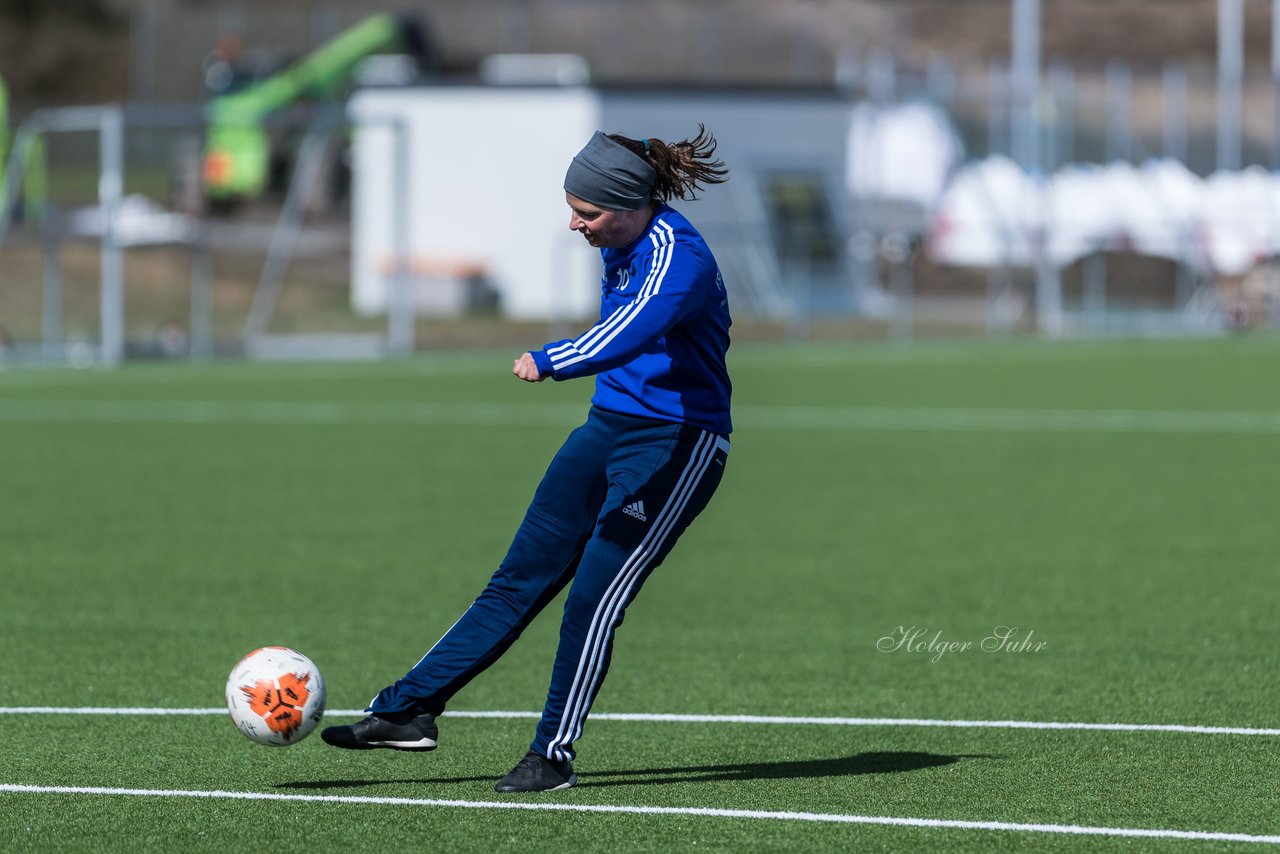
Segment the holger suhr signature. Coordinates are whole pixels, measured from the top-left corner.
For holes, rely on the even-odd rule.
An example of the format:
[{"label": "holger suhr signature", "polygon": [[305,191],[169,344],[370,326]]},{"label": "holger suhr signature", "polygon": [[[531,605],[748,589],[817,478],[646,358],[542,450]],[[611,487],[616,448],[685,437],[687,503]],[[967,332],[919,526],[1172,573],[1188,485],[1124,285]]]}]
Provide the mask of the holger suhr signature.
[{"label": "holger suhr signature", "polygon": [[1034,630],[1027,630],[1023,635],[1019,627],[1002,625],[994,628],[990,634],[978,641],[944,639],[942,630],[936,630],[931,634],[927,627],[899,625],[889,634],[879,639],[875,645],[880,652],[903,652],[925,654],[935,663],[952,653],[962,653],[974,650],[989,653],[1031,653],[1040,652],[1047,648],[1047,642],[1033,639],[1035,634]]}]

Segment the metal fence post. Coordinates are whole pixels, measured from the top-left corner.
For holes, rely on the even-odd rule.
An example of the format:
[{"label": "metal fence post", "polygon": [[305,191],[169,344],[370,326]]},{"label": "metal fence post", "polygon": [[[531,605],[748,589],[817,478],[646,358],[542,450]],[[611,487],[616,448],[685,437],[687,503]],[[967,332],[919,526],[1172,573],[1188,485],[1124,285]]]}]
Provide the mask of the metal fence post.
[{"label": "metal fence post", "polygon": [[1047,86],[1052,107],[1052,130],[1046,133],[1044,163],[1045,170],[1053,170],[1065,163],[1073,162],[1075,158],[1076,110],[1076,82],[1074,69],[1066,63],[1060,61],[1050,64]]},{"label": "metal fence post", "polygon": [[412,354],[415,347],[415,317],[410,264],[409,215],[409,182],[410,164],[407,125],[402,121],[396,121],[392,123],[393,136],[394,180],[393,201],[393,253],[394,262],[388,308],[388,349],[391,354],[403,356]]},{"label": "metal fence post", "polygon": [[1164,155],[1183,163],[1187,163],[1188,153],[1188,80],[1186,68],[1180,63],[1170,62],[1165,65],[1162,74],[1162,97],[1163,123],[1162,146]]},{"label": "metal fence post", "polygon": [[50,361],[61,357],[64,348],[63,335],[63,280],[61,258],[62,235],[60,223],[56,223],[47,218],[42,229],[43,268],[42,273],[42,337],[41,346],[43,358]]},{"label": "metal fence post", "polygon": [[123,194],[123,111],[118,107],[102,109],[99,120],[100,150],[99,202],[103,220],[101,271],[101,359],[103,363],[114,366],[120,363],[124,355],[124,302],[123,251],[117,232],[117,217]]},{"label": "metal fence post", "polygon": [[1013,159],[1025,169],[1035,169],[1039,167],[1038,156],[1040,147],[1038,143],[1039,127],[1036,114],[1040,91],[1040,0],[1014,0],[1012,11],[1012,85],[1010,94],[1011,108],[1011,142]]},{"label": "metal fence post", "polygon": [[189,355],[192,360],[202,361],[210,359],[214,355],[213,292],[213,259],[208,237],[201,228],[197,233],[192,244],[191,273]]},{"label": "metal fence post", "polygon": [[890,267],[890,285],[893,302],[893,312],[889,330],[891,340],[903,342],[913,339],[915,327],[915,291],[912,265],[913,249],[910,239],[906,234],[895,232],[886,235],[882,243],[883,254]]},{"label": "metal fence post", "polygon": [[1009,134],[1010,122],[1009,118],[1010,84],[1008,66],[993,57],[987,64],[986,84],[987,136],[987,155],[1010,152]]},{"label": "metal fence post", "polygon": [[1220,170],[1229,171],[1239,170],[1241,163],[1241,134],[1243,59],[1243,0],[1218,0],[1218,91],[1217,154],[1217,165]]},{"label": "metal fence post", "polygon": [[1093,334],[1100,334],[1106,331],[1107,323],[1106,291],[1107,285],[1107,259],[1103,249],[1099,247],[1084,259],[1082,265],[1084,313],[1086,320],[1086,328]]},{"label": "metal fence post", "polygon": [[1037,329],[1043,335],[1054,337],[1061,335],[1065,330],[1063,308],[1061,270],[1049,249],[1049,242],[1053,227],[1048,202],[1049,189],[1046,178],[1042,175],[1037,178],[1036,187],[1042,219],[1042,225],[1034,248],[1035,260],[1035,304]]},{"label": "metal fence post", "polygon": [[1271,61],[1271,76],[1273,107],[1273,119],[1271,149],[1271,169],[1280,171],[1280,0],[1272,0]]},{"label": "metal fence post", "polygon": [[1106,95],[1106,134],[1105,157],[1108,162],[1125,161],[1131,159],[1134,148],[1133,143],[1132,114],[1132,73],[1128,66],[1120,61],[1113,60],[1107,64],[1105,75]]}]

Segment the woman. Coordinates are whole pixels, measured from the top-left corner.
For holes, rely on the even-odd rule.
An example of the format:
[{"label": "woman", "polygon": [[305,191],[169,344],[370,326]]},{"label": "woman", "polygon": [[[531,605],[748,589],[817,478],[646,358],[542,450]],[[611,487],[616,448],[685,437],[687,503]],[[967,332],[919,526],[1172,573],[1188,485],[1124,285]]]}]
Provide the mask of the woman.
[{"label": "woman", "polygon": [[674,198],[691,199],[702,184],[723,183],[728,170],[714,156],[716,140],[700,126],[697,137],[675,144],[597,132],[571,162],[564,181],[571,228],[601,250],[603,265],[601,321],[578,337],[554,342],[514,360],[513,375],[528,382],[596,375],[596,389],[586,423],[572,432],[549,466],[507,554],[483,593],[407,675],[378,694],[358,724],[326,728],[321,737],[332,746],[355,749],[431,750],[436,746],[436,718],[456,692],[500,657],[535,616],[571,581],[547,701],[529,752],[495,788],[500,792],[548,791],[574,785],[574,746],[608,669],[615,632],[639,588],[710,499],[720,481],[728,453],[730,382],[725,365],[730,319],[724,285],[711,252],[693,226],[666,202]]}]

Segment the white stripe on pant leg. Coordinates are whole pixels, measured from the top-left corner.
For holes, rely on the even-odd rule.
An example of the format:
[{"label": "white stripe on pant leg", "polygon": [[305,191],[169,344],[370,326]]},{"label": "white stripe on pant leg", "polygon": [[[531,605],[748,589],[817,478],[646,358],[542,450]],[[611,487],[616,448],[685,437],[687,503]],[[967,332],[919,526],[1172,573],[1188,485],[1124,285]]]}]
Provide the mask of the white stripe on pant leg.
[{"label": "white stripe on pant leg", "polygon": [[[409,671],[411,672],[423,663],[431,653],[465,617],[474,605],[468,607],[463,613],[429,649]],[[366,705],[366,709],[370,709],[382,692],[380,690]]]},{"label": "white stripe on pant leg", "polygon": [[684,488],[694,464],[700,446],[696,446],[679,478],[666,505],[635,551],[629,556],[602,596],[588,629],[570,690],[567,694],[561,722],[555,737],[549,745],[549,749],[564,739],[563,723],[574,707],[582,676],[585,671],[598,635],[600,616],[607,603],[625,582],[629,570],[639,555],[646,550],[647,545],[660,530],[660,523],[680,490]]},{"label": "white stripe on pant leg", "polygon": [[642,575],[655,554],[660,552],[664,541],[679,518],[714,456],[715,442],[707,441],[715,436],[704,431],[666,504],[637,549],[630,555],[598,604],[588,632],[556,735],[548,745],[548,752],[554,756],[560,745],[570,743],[580,735],[582,724],[578,719],[584,715],[607,652],[607,642],[615,617],[623,608],[637,579]]},{"label": "white stripe on pant leg", "polygon": [[[701,446],[706,439],[714,435],[704,431],[668,498],[649,532],[627,559],[600,601],[586,644],[585,654],[592,647],[599,648],[613,623],[612,616],[625,603],[636,576],[643,572],[655,555],[661,551],[669,533],[677,523],[714,458],[714,450]],[[588,662],[588,680],[594,681],[590,674],[593,663],[586,656],[579,660]],[[608,618],[602,621],[598,620],[600,607],[604,607]],[[616,591],[619,585],[626,585],[621,598],[617,597]],[[717,447],[721,447],[722,439],[717,439]],[[596,657],[603,658],[602,654],[596,652]],[[579,696],[579,705],[585,699]]]},{"label": "white stripe on pant leg", "polygon": [[[649,567],[652,560],[664,546],[667,537],[676,525],[714,458],[715,449],[703,451],[688,487],[678,498],[673,499],[671,503],[677,505],[673,513],[667,514],[658,522],[662,527],[656,544],[651,544],[638,563],[627,576],[626,588],[621,595],[613,598],[604,619],[599,626],[601,631],[597,638],[597,652],[589,663],[586,679],[586,690],[579,694],[573,714],[568,719],[573,723],[566,743],[572,743],[581,737],[587,710],[603,676],[609,637],[635,587]],[[721,440],[716,441],[717,448]]]},{"label": "white stripe on pant leg", "polygon": [[700,438],[662,511],[635,551],[628,557],[600,600],[585,639],[573,682],[567,695],[560,725],[555,736],[549,744],[549,751],[556,745],[564,742],[564,723],[572,716],[579,705],[581,681],[588,668],[593,648],[599,643],[601,626],[600,616],[620,588],[625,584],[638,558],[648,553],[649,543],[665,529],[664,520],[669,517],[669,509],[674,507],[682,491],[686,489],[692,471],[696,466],[704,439]]},{"label": "white stripe on pant leg", "polygon": [[[608,638],[616,616],[625,605],[635,581],[647,568],[654,554],[662,549],[665,539],[679,519],[714,457],[716,448],[727,452],[729,442],[721,436],[703,431],[663,510],[659,515],[649,533],[629,558],[602,599],[585,642],[574,685],[566,702],[564,716],[553,743],[571,743],[580,737],[585,709],[598,681],[596,674],[603,665]],[[565,723],[577,720],[569,739],[564,736]],[[621,582],[627,586],[619,598],[615,592]],[[589,688],[584,694],[581,689],[584,674]],[[709,439],[714,439],[714,449],[703,444]],[[600,619],[601,608],[605,608],[604,619]]]},{"label": "white stripe on pant leg", "polygon": [[647,565],[654,540],[661,541],[669,527],[673,510],[677,515],[686,503],[681,500],[698,480],[696,473],[701,455],[705,452],[704,444],[707,433],[703,435],[695,446],[664,507],[641,542],[626,560],[598,603],[586,636],[573,683],[567,696],[562,720],[552,744],[564,743],[564,723],[577,714],[583,700],[581,692],[582,680],[593,671],[593,659],[598,655],[603,639],[607,637],[609,622],[600,618],[607,614],[621,589],[624,599],[632,577]]}]

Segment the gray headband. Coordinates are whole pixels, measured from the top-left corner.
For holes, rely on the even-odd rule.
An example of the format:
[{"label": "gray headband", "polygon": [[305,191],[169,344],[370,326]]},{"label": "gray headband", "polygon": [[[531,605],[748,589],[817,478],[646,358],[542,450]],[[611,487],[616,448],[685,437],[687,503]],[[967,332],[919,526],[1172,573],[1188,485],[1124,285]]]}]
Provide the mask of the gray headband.
[{"label": "gray headband", "polygon": [[650,202],[657,174],[650,164],[623,145],[611,139],[600,131],[596,131],[590,141],[572,160],[564,180],[565,191],[587,202],[608,210],[637,211]]}]

